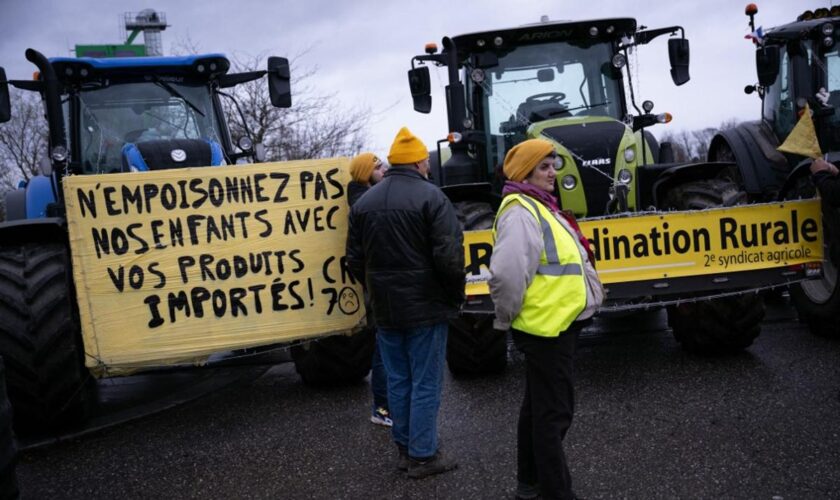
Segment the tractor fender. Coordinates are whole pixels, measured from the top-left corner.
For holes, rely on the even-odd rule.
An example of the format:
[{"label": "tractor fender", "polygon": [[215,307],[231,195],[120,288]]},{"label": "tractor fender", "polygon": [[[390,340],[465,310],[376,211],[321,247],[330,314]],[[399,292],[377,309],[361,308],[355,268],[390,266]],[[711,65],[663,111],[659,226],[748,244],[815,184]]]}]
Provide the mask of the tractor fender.
[{"label": "tractor fender", "polygon": [[790,169],[785,156],[777,150],[779,142],[768,125],[760,121],[743,122],[733,128],[720,131],[714,136],[710,144],[707,159],[711,162],[735,162],[741,177],[740,184],[750,196],[773,197],[780,189]]},{"label": "tractor fender", "polygon": [[0,241],[3,244],[13,244],[15,245],[26,242],[41,242],[48,243],[53,242],[68,243],[68,239],[65,219],[57,217],[44,217],[36,219],[31,219],[8,221],[0,224]]},{"label": "tractor fender", "polygon": [[[36,175],[29,179],[25,187],[19,189],[9,196],[13,203],[23,203],[24,212],[22,217],[17,218],[34,219],[47,217],[48,211],[48,206],[56,202],[56,196],[52,176]],[[20,206],[17,206],[12,213],[13,216],[19,215]]]},{"label": "tractor fender", "polygon": [[441,189],[448,198],[453,203],[464,201],[477,201],[489,203],[493,208],[497,208],[502,198],[492,192],[492,185],[489,183],[470,183],[468,184],[458,184],[442,187]]},{"label": "tractor fender", "polygon": [[733,163],[713,162],[703,162],[675,166],[668,168],[661,173],[653,185],[653,203],[655,207],[662,209],[661,203],[672,188],[678,185],[693,181],[718,177],[722,172],[733,167]]}]

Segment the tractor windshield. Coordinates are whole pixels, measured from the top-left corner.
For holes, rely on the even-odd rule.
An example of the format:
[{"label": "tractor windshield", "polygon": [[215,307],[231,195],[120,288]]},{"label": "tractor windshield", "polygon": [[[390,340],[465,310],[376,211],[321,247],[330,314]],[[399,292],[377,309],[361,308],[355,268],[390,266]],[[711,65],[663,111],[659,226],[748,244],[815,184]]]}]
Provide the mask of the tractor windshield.
[{"label": "tractor windshield", "polygon": [[99,173],[119,171],[123,168],[121,153],[124,144],[155,140],[180,139],[207,139],[219,142],[219,133],[215,118],[211,94],[206,84],[192,84],[160,80],[85,86],[78,95],[79,111],[79,128],[75,136],[79,142],[80,159],[84,173]]},{"label": "tractor windshield", "polygon": [[[621,119],[623,114],[620,73],[614,72],[610,63],[613,53],[611,44],[602,42],[556,42],[543,44],[520,46],[499,57],[498,65],[476,74],[476,70],[467,67],[470,85],[468,92],[480,93],[483,111],[484,130],[488,137],[488,144],[496,143],[502,136],[506,137],[505,143],[512,143],[510,136],[524,134],[529,124],[549,119],[598,115]],[[507,147],[494,148],[495,163],[500,163]]]}]

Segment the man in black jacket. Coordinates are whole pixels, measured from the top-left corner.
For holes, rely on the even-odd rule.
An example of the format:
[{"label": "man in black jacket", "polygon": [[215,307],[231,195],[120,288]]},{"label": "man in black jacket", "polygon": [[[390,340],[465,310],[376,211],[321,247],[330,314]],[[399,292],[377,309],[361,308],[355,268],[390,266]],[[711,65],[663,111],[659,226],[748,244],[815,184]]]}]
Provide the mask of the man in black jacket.
[{"label": "man in black jacket", "polygon": [[465,272],[464,267],[463,235],[452,205],[440,189],[428,182],[429,160],[426,146],[404,126],[399,132],[391,148],[388,160],[392,166],[381,180],[352,206],[347,247],[348,264],[355,277],[364,283],[370,296],[377,330],[377,341],[388,376],[388,396],[393,423],[392,434],[399,450],[398,467],[413,478],[420,478],[454,469],[457,465],[438,450],[437,421],[441,392],[448,320],[457,316],[464,299]]}]

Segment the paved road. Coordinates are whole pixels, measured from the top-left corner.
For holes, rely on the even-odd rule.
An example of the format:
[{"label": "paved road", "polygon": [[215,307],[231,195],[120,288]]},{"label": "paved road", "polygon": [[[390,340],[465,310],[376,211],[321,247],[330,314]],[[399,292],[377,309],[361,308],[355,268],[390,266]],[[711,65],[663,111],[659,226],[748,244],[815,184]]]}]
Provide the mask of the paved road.
[{"label": "paved road", "polygon": [[[840,498],[840,344],[810,336],[786,307],[771,310],[761,336],[746,354],[720,359],[697,358],[682,352],[666,329],[664,315],[613,319],[608,336],[598,329],[587,331],[580,344],[578,362],[578,408],[566,448],[577,493],[586,498]],[[368,384],[334,390],[313,390],[300,383],[290,363],[278,364],[254,382],[236,385],[171,410],[61,444],[23,452],[17,472],[26,498],[283,498],[292,499],[371,498],[512,498],[515,478],[515,422],[522,389],[523,359],[515,354],[505,375],[478,380],[446,379],[440,429],[447,450],[460,459],[461,467],[452,473],[419,481],[409,480],[393,469],[394,451],[388,431],[367,422]]]}]

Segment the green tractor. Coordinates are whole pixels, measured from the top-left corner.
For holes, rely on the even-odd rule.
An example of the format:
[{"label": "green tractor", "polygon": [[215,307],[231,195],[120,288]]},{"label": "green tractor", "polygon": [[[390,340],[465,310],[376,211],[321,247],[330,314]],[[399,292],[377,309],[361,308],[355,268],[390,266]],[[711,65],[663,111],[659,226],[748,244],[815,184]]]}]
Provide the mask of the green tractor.
[{"label": "green tractor", "polygon": [[[735,128],[720,132],[711,140],[708,156],[709,161],[735,162],[738,166],[736,179],[751,200],[759,201],[813,197],[815,189],[809,178],[811,160],[795,155],[779,152],[776,148],[789,136],[807,104],[813,112],[813,120],[821,148],[829,161],[840,161],[840,6],[803,12],[794,22],[765,30],[755,28],[754,17],[758,11],[756,4],[749,4],[746,9],[756,46],[756,64],[758,83],[744,88],[747,94],[757,94],[761,101],[761,120],[745,122]],[[790,286],[790,294],[802,320],[808,323],[811,333],[826,337],[840,337],[840,292],[837,269],[840,258],[840,211],[823,204],[823,224],[826,257],[821,279],[806,281]]]},{"label": "green tractor", "polygon": [[[671,144],[658,143],[647,127],[670,121],[670,114],[652,114],[653,102],[645,101],[638,108],[629,66],[631,52],[663,35],[671,35],[667,47],[673,82],[680,86],[689,80],[689,43],[679,25],[658,29],[641,29],[633,18],[620,18],[573,22],[552,22],[543,17],[542,23],[444,38],[440,53],[434,44],[428,45],[425,54],[414,56],[408,78],[416,112],[428,113],[432,108],[428,62],[448,69],[446,99],[449,135],[432,154],[432,176],[451,199],[461,215],[465,231],[491,228],[503,181],[498,172],[508,150],[523,140],[539,137],[553,142],[561,161],[558,167],[556,193],[563,207],[584,218],[665,210],[694,210],[740,204],[747,199],[732,177],[733,164],[674,164]],[[668,318],[676,339],[688,350],[704,353],[732,352],[745,348],[757,337],[764,312],[763,299],[755,293],[712,298],[718,291],[753,288],[749,281],[724,277],[713,283],[702,279],[675,280],[664,287],[650,281],[610,285],[607,297],[611,304],[638,304],[639,308],[668,303]],[[492,328],[492,304],[488,295],[469,296],[462,316],[451,324],[447,358],[452,373],[477,374],[502,370],[506,362],[506,337]],[[664,297],[694,299],[703,295],[710,300],[660,301]]]}]

